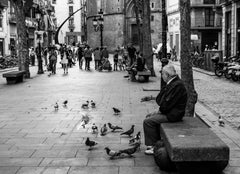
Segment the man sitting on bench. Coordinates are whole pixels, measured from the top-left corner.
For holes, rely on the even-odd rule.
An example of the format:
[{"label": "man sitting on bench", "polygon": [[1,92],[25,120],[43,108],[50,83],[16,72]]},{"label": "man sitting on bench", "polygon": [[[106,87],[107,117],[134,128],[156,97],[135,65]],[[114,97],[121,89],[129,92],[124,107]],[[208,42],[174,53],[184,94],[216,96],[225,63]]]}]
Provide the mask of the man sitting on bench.
[{"label": "man sitting on bench", "polygon": [[142,56],[142,52],[141,55],[138,50],[136,53],[136,58],[137,56],[136,62],[133,63],[133,64],[129,69],[131,77],[131,81],[136,81],[136,76],[138,71],[144,71],[145,67],[145,60]]},{"label": "man sitting on bench", "polygon": [[144,119],[143,125],[145,140],[145,144],[147,147],[147,151],[146,149],[145,154],[152,155],[153,153],[153,147],[157,141],[161,139],[160,135],[159,134],[159,128],[161,123],[168,122],[176,122],[181,121],[184,115],[188,97],[187,95],[187,91],[183,83],[180,79],[176,73],[176,71],[173,65],[167,65],[163,67],[162,72],[162,77],[163,79],[167,84],[160,92],[156,98],[156,101],[159,106],[159,111],[151,113],[147,115],[145,121]]}]

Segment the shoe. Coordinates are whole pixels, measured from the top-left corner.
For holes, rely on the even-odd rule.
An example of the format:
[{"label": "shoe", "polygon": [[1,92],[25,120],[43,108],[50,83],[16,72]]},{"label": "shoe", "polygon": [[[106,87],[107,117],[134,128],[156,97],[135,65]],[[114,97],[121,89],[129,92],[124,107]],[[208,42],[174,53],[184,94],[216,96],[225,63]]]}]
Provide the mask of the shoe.
[{"label": "shoe", "polygon": [[153,147],[152,148],[145,151],[145,154],[148,155],[153,155],[154,154]]},{"label": "shoe", "polygon": [[152,146],[147,146],[147,150],[152,149],[154,147]]}]

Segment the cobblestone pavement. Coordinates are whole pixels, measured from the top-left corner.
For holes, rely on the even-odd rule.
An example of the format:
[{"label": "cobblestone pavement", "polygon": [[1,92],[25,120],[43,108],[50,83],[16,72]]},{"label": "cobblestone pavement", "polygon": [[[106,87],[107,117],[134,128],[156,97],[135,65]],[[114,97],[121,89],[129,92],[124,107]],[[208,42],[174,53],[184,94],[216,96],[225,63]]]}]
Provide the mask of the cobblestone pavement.
[{"label": "cobblestone pavement", "polygon": [[[0,114],[0,174],[20,174],[24,173],[35,174],[50,174],[54,173],[63,174],[83,174],[87,173],[120,174],[156,174],[164,174],[165,172],[159,170],[151,156],[144,155],[144,146],[141,147],[141,151],[135,154],[135,158],[129,158],[110,160],[104,151],[105,145],[115,150],[129,147],[128,144],[128,138],[115,133],[110,132],[104,137],[98,135],[97,137],[91,133],[91,127],[93,122],[99,127],[108,122],[122,126],[124,130],[129,129],[132,124],[136,125],[136,131],[142,131],[142,121],[147,113],[154,111],[158,108],[154,101],[143,103],[140,102],[141,97],[148,95],[157,95],[158,91],[143,91],[142,88],[153,89],[159,89],[160,84],[159,77],[155,77],[151,77],[149,83],[136,83],[128,81],[124,76],[127,72],[97,72],[93,70],[90,72],[80,70],[76,67],[69,69],[69,74],[63,76],[63,70],[58,67],[56,75],[48,77],[46,73],[42,75],[36,75],[37,67],[31,67],[32,79],[25,79],[23,83],[12,85],[6,85],[6,80],[0,77]],[[237,119],[234,114],[231,121],[225,114],[223,119],[228,119],[230,124],[221,129],[216,123],[218,113],[235,113],[230,109],[237,103],[238,87],[239,83],[235,83],[194,71],[195,86],[199,95],[199,102],[196,106],[196,112],[210,125],[212,130],[228,144],[231,150],[231,157],[230,164],[223,173],[226,174],[236,174],[240,173],[240,141],[239,134],[237,129],[233,129],[233,125],[238,126],[233,119]],[[85,144],[86,136],[99,143],[94,150],[89,151]],[[85,110],[81,108],[83,102],[93,99],[97,104],[95,109],[92,108]],[[81,119],[83,114],[89,114],[90,118],[90,123],[84,128],[80,126]],[[122,109],[122,114],[119,116],[113,115],[112,106]],[[160,63],[155,61],[155,69],[158,75]],[[59,102],[59,110],[54,112],[54,106],[55,102]],[[62,106],[62,102],[67,99],[69,103],[66,108]],[[175,63],[176,67],[179,72],[179,65]],[[222,108],[226,108],[229,112],[224,111]]]},{"label": "cobblestone pavement", "polygon": [[[141,147],[141,151],[136,153],[135,158],[131,158],[127,157],[122,159],[110,160],[103,148],[107,146],[115,150],[128,148],[129,137],[121,136],[119,132],[113,133],[109,131],[106,136],[96,136],[92,134],[91,127],[94,122],[100,128],[103,124],[109,122],[122,126],[124,130],[128,130],[133,123],[136,127],[135,132],[142,131],[142,122],[146,114],[158,108],[154,102],[144,103],[140,102],[141,97],[151,94],[155,94],[157,92],[143,92],[142,87],[150,88],[154,85],[159,86],[159,82],[158,78],[152,78],[149,83],[134,83],[127,80],[124,76],[127,72],[109,72],[85,71],[79,70],[78,66],[69,69],[69,73],[63,76],[63,70],[58,67],[56,75],[48,77],[48,73],[40,75],[36,75],[37,67],[31,67],[32,79],[25,79],[23,83],[11,85],[7,85],[1,74],[0,81],[0,144],[0,174],[50,174],[54,173],[61,174],[87,174],[91,173],[114,174],[145,174],[149,173],[154,174],[165,174],[166,172],[160,171],[154,162],[153,157],[144,155],[144,146]],[[91,152],[85,145],[86,136],[99,143]],[[87,100],[92,100],[96,101],[96,108],[82,109],[81,106]],[[84,129],[80,124],[83,114],[89,114],[90,122]],[[112,107],[120,108],[122,112],[119,116],[113,115]],[[69,103],[66,108],[62,106],[62,102],[67,99]],[[57,101],[59,105],[59,111],[54,111],[54,105]]]}]

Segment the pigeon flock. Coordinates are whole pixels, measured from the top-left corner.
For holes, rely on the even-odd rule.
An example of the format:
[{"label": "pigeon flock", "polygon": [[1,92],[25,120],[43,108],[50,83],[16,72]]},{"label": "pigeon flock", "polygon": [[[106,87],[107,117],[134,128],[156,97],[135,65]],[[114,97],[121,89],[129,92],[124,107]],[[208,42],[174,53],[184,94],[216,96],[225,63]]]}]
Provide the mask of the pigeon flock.
[{"label": "pigeon flock", "polygon": [[[138,132],[133,138],[132,136],[134,132],[134,129],[135,125],[132,125],[130,129],[129,130],[122,132],[123,130],[123,128],[117,125],[113,125],[113,124],[108,122],[108,123],[103,125],[99,130],[96,124],[94,122],[92,125],[92,133],[98,135],[99,131],[101,136],[105,136],[108,132],[108,130],[111,130],[111,132],[116,132],[121,131],[122,133],[119,135],[125,135],[130,138],[131,138],[129,141],[129,145],[132,146],[132,147],[121,150],[116,151],[109,148],[110,147],[105,147],[106,154],[111,157],[110,158],[110,159],[114,159],[116,157],[126,157],[121,154],[125,154],[130,157],[134,157],[133,154],[139,150],[140,150],[141,138],[141,132]],[[82,117],[80,124],[84,129],[88,123],[89,123],[90,119],[88,114],[83,114]],[[86,102],[82,104],[81,108],[84,109],[89,109],[89,104],[91,108],[96,108],[96,104],[92,99],[89,103],[88,99]],[[93,150],[94,145],[95,146],[99,144],[98,143],[92,140],[91,141],[89,137],[87,137],[85,143],[85,145],[90,148],[87,150]],[[115,115],[119,115],[121,112],[118,108],[112,107],[114,114]],[[59,110],[59,106],[57,101],[54,105],[54,110],[57,111]],[[66,100],[62,103],[64,108],[67,108],[68,100]]]}]

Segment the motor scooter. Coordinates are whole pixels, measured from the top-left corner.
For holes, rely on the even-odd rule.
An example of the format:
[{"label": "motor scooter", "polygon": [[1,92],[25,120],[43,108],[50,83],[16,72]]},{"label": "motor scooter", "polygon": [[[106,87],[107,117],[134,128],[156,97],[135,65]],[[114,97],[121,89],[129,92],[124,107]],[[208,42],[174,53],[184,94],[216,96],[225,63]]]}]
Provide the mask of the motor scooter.
[{"label": "motor scooter", "polygon": [[103,58],[102,62],[101,60],[101,65],[99,65],[98,70],[100,71],[105,70],[112,71],[112,67],[110,62],[107,58]]}]

